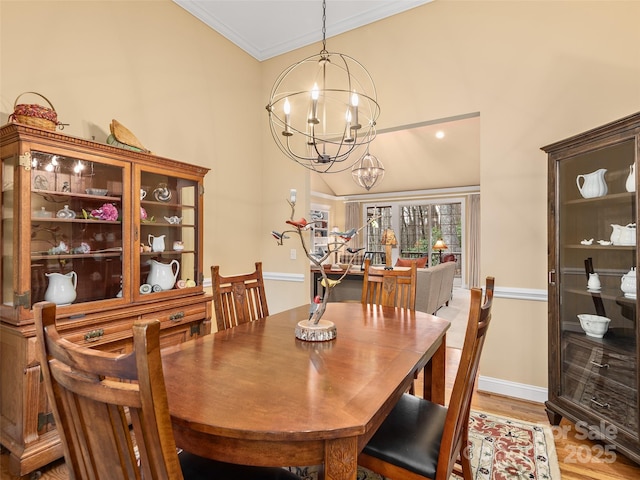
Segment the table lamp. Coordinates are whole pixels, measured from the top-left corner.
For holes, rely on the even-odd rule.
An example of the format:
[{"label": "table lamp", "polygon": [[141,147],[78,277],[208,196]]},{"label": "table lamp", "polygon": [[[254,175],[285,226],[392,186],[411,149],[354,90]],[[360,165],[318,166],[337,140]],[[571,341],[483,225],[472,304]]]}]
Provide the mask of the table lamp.
[{"label": "table lamp", "polygon": [[433,244],[432,250],[437,250],[439,254],[439,263],[442,263],[442,250],[446,250],[448,247],[442,238],[438,239],[434,245]]},{"label": "table lamp", "polygon": [[385,269],[393,269],[392,262],[392,247],[397,245],[397,241],[394,230],[390,228],[388,228],[383,231],[382,237],[381,244],[385,246]]}]

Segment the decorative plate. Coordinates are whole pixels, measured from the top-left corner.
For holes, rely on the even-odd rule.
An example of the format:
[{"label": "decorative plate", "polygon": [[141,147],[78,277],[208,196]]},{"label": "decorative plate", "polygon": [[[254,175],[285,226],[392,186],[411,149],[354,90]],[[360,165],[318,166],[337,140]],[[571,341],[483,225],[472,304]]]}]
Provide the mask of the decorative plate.
[{"label": "decorative plate", "polygon": [[34,179],[34,189],[41,190],[47,190],[49,185],[46,177],[42,175],[36,175]]},{"label": "decorative plate", "polygon": [[159,202],[169,202],[172,197],[171,191],[165,183],[160,183],[157,188],[153,192],[154,198]]}]

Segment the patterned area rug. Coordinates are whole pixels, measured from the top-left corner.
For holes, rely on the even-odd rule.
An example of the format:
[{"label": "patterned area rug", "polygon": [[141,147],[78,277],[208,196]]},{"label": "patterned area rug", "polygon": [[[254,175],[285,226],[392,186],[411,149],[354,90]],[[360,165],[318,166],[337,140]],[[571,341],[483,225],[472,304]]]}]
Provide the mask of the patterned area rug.
[{"label": "patterned area rug", "polygon": [[[547,425],[534,424],[509,418],[471,411],[469,438],[472,444],[471,461],[474,480],[511,480],[516,479],[539,480],[561,480],[561,476],[551,428]],[[299,475],[302,480],[318,480],[318,467],[291,467],[290,470]],[[385,480],[381,476],[359,466],[357,480]],[[460,477],[452,475],[451,480],[456,480]]]}]

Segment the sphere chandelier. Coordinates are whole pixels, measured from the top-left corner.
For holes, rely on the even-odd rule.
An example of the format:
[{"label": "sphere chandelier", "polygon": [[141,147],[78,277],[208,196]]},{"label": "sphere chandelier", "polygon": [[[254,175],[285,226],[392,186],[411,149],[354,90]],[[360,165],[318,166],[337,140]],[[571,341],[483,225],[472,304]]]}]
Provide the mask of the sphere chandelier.
[{"label": "sphere chandelier", "polygon": [[366,153],[352,166],[352,177],[355,183],[369,191],[374,186],[380,183],[384,176],[385,171],[383,166],[376,156],[370,154],[367,148]]},{"label": "sphere chandelier", "polygon": [[363,150],[376,136],[376,121],[380,112],[374,83],[364,66],[350,56],[326,51],[326,1],[323,1],[322,49],[319,54],[308,57],[290,66],[279,75],[272,88],[267,108],[272,137],[279,148],[284,154],[306,168],[321,173],[337,173],[351,168],[354,162],[346,162],[350,155]]}]

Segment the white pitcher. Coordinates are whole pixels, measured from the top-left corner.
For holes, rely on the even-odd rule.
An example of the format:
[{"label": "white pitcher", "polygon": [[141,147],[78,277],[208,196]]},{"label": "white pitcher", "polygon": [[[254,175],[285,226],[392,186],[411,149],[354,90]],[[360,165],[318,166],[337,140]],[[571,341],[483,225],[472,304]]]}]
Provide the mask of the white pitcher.
[{"label": "white pitcher", "polygon": [[636,298],[636,270],[633,266],[628,273],[623,275],[621,279],[621,289],[624,293],[624,296],[628,298]]},{"label": "white pitcher", "polygon": [[[151,285],[159,285],[164,290],[169,290],[173,288],[176,282],[180,267],[178,260],[173,260],[168,264],[167,264],[151,259],[146,262],[150,265],[150,272],[147,278],[147,283]],[[174,269],[174,264],[175,266],[175,272]]]},{"label": "white pitcher", "polygon": [[165,235],[155,236],[154,236],[150,234],[148,236],[148,242],[149,246],[151,246],[153,252],[163,252],[165,249]]},{"label": "white pitcher", "polygon": [[58,305],[62,305],[71,304],[76,298],[77,275],[75,271],[72,271],[66,274],[54,273],[45,273],[45,276],[48,277],[48,286],[44,298],[47,301],[52,302]]},{"label": "white pitcher", "polygon": [[[583,198],[591,198],[600,197],[606,195],[608,190],[604,175],[607,171],[607,169],[601,168],[591,173],[578,175],[576,178],[576,182],[579,190]],[[579,180],[583,180],[582,184]]]},{"label": "white pitcher", "polygon": [[600,290],[601,288],[601,284],[598,273],[590,273],[589,276],[587,286],[589,290]]},{"label": "white pitcher", "polygon": [[630,165],[630,172],[627,178],[625,186],[627,192],[634,192],[636,191],[635,170],[635,163]]}]

